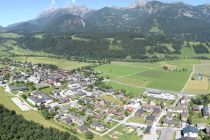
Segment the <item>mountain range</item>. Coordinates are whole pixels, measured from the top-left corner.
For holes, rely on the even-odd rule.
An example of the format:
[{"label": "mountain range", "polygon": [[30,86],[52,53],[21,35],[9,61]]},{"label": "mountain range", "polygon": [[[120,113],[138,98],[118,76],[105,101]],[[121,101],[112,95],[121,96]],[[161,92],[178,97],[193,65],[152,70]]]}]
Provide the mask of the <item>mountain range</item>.
[{"label": "mountain range", "polygon": [[182,3],[165,3],[157,1],[151,1],[146,3],[136,3],[128,7],[105,7],[101,9],[97,10],[93,10],[83,6],[73,6],[66,8],[52,8],[42,12],[39,16],[32,20],[11,25],[6,28],[8,31],[19,32],[58,32],[63,33],[104,32],[140,32],[146,34],[163,34],[171,36],[181,36],[179,35],[192,36],[201,35],[202,37],[210,35],[210,5],[206,4],[206,5],[193,6],[188,4]]}]

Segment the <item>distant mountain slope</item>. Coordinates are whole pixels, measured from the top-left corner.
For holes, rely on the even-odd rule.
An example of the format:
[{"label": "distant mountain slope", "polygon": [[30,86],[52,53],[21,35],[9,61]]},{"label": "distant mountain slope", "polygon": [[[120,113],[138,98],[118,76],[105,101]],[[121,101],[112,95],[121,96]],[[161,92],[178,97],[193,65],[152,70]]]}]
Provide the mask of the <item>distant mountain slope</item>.
[{"label": "distant mountain slope", "polygon": [[66,33],[77,32],[140,32],[146,34],[165,34],[174,37],[190,36],[194,39],[197,35],[201,38],[206,36],[210,36],[210,5],[206,5],[194,6],[182,3],[165,3],[157,1],[151,1],[147,3],[136,3],[131,6],[122,8],[118,7],[107,7],[97,10],[91,10],[85,7],[80,7],[74,6],[67,8],[61,8],[57,9],[53,8],[43,12],[35,19],[30,21],[13,25],[8,27],[8,29],[19,31],[38,32],[42,31],[47,32],[64,32]]}]

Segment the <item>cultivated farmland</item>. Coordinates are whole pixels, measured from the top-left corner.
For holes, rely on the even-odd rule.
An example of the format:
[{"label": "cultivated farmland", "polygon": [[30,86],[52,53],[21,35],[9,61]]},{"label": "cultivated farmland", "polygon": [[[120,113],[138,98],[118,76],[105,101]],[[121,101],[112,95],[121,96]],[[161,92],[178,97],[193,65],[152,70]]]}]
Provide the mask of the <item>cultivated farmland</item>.
[{"label": "cultivated farmland", "polygon": [[[193,64],[198,64],[201,62],[198,60],[191,60],[187,59],[185,60],[180,60],[166,61],[155,63],[143,63],[121,62],[112,62],[112,64],[103,65],[96,68],[95,70],[99,72],[104,76],[110,78],[112,82],[112,83],[109,84],[115,83],[127,86],[139,88],[139,89],[146,88],[155,88],[165,90],[181,91],[187,82],[192,71]],[[172,71],[167,70],[163,70],[163,66],[167,64],[172,66],[176,68],[176,70]]]},{"label": "cultivated farmland", "polygon": [[210,61],[206,60],[205,61],[201,61],[201,64],[198,64],[194,65],[194,68],[193,73],[191,78],[187,84],[185,90],[184,88],[184,92],[190,93],[194,93],[199,94],[209,93],[210,89],[209,86],[210,88],[209,78],[210,80]]}]

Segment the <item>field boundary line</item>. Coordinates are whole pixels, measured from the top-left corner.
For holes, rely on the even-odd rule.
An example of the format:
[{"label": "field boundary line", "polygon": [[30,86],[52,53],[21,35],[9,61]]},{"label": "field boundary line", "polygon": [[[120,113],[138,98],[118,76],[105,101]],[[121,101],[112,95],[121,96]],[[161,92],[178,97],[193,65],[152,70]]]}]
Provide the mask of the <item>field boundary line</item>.
[{"label": "field boundary line", "polygon": [[117,83],[123,85],[134,87],[141,89],[143,88],[144,89],[149,89],[146,87],[142,86],[138,86],[124,83],[112,80],[111,79],[112,82]]},{"label": "field boundary line", "polygon": [[185,85],[181,91],[181,93],[183,93],[188,84],[189,83],[194,72],[195,66],[197,64],[194,64],[193,67],[193,69],[188,79],[188,80]]},{"label": "field boundary line", "polygon": [[[141,71],[136,72],[131,74],[125,75],[123,75],[115,78],[122,78],[131,76],[141,73],[146,72],[148,70],[152,70],[156,68],[156,67],[152,68],[147,68],[147,70]],[[146,67],[145,66],[145,68],[146,68]]]}]

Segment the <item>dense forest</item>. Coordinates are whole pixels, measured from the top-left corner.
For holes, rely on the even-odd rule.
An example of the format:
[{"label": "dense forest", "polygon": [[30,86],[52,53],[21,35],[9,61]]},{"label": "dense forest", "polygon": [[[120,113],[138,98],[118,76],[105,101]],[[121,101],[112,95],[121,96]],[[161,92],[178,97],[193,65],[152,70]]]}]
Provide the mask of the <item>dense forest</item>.
[{"label": "dense forest", "polygon": [[[159,36],[144,36],[139,34],[129,33],[123,34],[125,33],[97,33],[95,34],[82,34],[70,35],[72,34],[66,35],[67,34],[62,35],[44,34],[42,38],[37,38],[32,35],[28,34],[21,38],[17,39],[18,45],[26,49],[33,51],[40,51],[40,50],[51,53],[59,55],[63,55],[69,57],[81,57],[93,59],[111,58],[114,59],[124,59],[129,57],[131,59],[157,59],[156,55],[157,53],[170,54],[179,54],[180,52],[183,41],[171,39],[169,39],[165,36],[157,35]],[[164,45],[166,43],[171,44],[172,49],[170,49]]]},{"label": "dense forest", "polygon": [[61,132],[55,129],[51,128],[45,128],[42,126],[33,122],[25,120],[22,116],[18,116],[15,112],[16,111],[11,111],[5,108],[4,106],[0,105],[0,140],[15,140],[19,139],[24,140],[78,140],[78,138],[66,132]]},{"label": "dense forest", "polygon": [[[148,60],[157,61],[163,59],[176,59],[177,55],[181,54],[181,50],[183,47],[190,48],[197,54],[204,54],[209,53],[209,47],[210,47],[208,42],[197,44],[192,44],[188,43],[191,41],[181,40],[177,39],[168,37],[164,35],[153,35],[148,36],[136,33],[100,33],[90,34],[86,33],[78,34],[59,34],[47,33],[49,34],[40,33],[42,36],[42,38],[38,38],[33,34],[26,34],[22,37],[17,39],[16,40],[19,46],[32,51],[43,51],[54,54],[67,57],[71,57],[91,59],[106,59],[104,58],[124,60],[126,59],[135,60]],[[158,54],[163,54],[164,58],[160,58]]]}]

